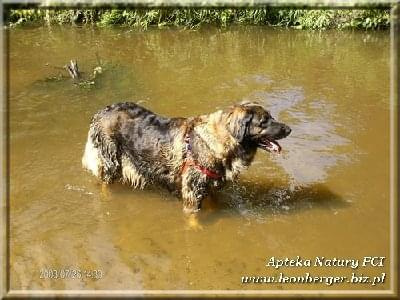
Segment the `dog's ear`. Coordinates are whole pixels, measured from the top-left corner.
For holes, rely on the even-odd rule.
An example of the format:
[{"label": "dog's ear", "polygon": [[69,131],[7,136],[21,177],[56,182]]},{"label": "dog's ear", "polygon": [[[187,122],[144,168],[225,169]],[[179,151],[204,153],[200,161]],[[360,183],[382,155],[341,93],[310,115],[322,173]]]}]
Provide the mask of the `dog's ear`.
[{"label": "dog's ear", "polygon": [[240,142],[242,142],[245,136],[249,126],[253,117],[253,115],[249,110],[242,106],[236,106],[230,114],[229,118],[228,119],[228,128],[233,137],[239,141]]}]

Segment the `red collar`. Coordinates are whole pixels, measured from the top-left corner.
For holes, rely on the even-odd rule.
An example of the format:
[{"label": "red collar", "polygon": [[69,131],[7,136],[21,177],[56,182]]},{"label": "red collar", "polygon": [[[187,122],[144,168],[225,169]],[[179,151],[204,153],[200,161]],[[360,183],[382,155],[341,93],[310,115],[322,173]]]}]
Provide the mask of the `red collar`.
[{"label": "red collar", "polygon": [[223,176],[207,168],[200,165],[193,159],[192,154],[192,148],[190,142],[190,137],[188,133],[186,133],[184,139],[186,152],[184,155],[184,161],[182,165],[180,173],[182,174],[191,166],[195,167],[197,169],[207,176],[213,179],[219,179]]}]

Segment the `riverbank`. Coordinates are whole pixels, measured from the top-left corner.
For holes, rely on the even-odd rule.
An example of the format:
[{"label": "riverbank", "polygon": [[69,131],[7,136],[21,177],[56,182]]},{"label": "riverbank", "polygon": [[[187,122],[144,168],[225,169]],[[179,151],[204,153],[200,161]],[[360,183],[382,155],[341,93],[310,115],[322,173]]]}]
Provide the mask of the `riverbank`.
[{"label": "riverbank", "polygon": [[20,26],[35,23],[51,25],[56,24],[90,24],[100,26],[120,25],[146,29],[150,26],[178,26],[191,29],[197,28],[204,24],[213,24],[221,27],[225,27],[231,24],[263,25],[289,27],[318,30],[331,29],[388,29],[390,25],[390,9],[384,9],[306,9],[301,10],[274,8],[267,8],[154,8],[118,9],[12,9],[5,12],[5,24],[10,27]]}]

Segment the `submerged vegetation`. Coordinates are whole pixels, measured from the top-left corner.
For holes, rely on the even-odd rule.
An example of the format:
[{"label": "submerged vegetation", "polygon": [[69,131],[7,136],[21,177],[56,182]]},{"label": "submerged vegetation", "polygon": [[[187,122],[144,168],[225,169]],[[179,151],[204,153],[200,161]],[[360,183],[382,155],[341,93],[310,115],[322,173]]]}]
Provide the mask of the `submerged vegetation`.
[{"label": "submerged vegetation", "polygon": [[146,29],[150,26],[179,26],[187,28],[197,28],[204,24],[212,24],[223,27],[233,24],[262,25],[293,27],[300,29],[326,29],[335,28],[342,29],[346,28],[365,29],[381,29],[388,28],[390,24],[390,13],[388,9],[286,9],[267,7],[257,8],[166,8],[96,9],[11,9],[6,11],[5,19],[8,26],[16,26],[29,23],[60,24],[90,24],[102,26],[115,25],[124,25]]}]

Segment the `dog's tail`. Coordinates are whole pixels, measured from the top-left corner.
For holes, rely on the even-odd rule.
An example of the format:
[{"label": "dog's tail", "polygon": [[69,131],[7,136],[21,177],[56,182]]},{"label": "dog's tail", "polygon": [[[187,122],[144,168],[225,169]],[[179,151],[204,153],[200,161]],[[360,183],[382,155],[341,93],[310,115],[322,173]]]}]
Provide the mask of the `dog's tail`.
[{"label": "dog's tail", "polygon": [[104,182],[111,183],[116,179],[120,177],[121,165],[118,159],[118,146],[115,139],[104,132],[103,131],[101,125],[95,120],[93,120],[90,127],[82,161],[82,166],[90,171]]}]

